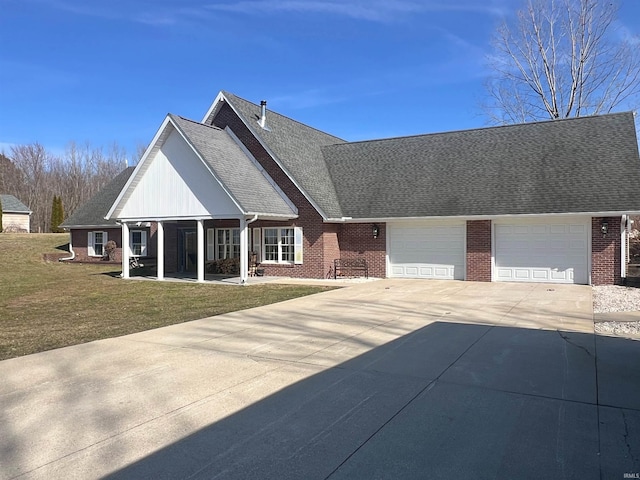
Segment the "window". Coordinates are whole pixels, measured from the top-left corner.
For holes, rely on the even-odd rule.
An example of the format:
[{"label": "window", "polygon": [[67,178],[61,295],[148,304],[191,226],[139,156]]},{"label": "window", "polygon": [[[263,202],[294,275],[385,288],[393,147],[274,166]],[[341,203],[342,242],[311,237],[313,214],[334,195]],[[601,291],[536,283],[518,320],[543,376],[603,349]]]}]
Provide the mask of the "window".
[{"label": "window", "polygon": [[240,233],[239,229],[216,229],[216,247],[217,259],[238,258],[240,257]]},{"label": "window", "polygon": [[130,247],[131,255],[137,257],[142,256],[146,256],[147,248],[147,232],[143,230],[131,230],[130,233]]},{"label": "window", "polygon": [[[265,228],[263,231],[263,239],[264,243],[263,256],[265,262],[286,263],[302,263],[302,238],[301,229],[297,228]],[[297,250],[299,250],[298,256],[296,256]]]},{"label": "window", "polygon": [[107,237],[107,232],[99,231],[94,231],[92,232],[88,232],[88,255],[93,256],[102,257],[104,254],[104,247],[108,240]]}]

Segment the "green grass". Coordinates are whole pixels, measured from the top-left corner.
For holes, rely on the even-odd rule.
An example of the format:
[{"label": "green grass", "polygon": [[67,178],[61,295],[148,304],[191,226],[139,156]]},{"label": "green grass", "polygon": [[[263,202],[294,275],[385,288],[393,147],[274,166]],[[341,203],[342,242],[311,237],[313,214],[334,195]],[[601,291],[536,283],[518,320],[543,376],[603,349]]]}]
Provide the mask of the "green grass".
[{"label": "green grass", "polygon": [[111,265],[75,264],[44,261],[43,254],[61,252],[60,248],[68,243],[68,234],[13,234],[1,233],[0,238],[0,360],[105,338],[113,337],[201,318],[278,302],[331,289],[331,287],[267,284],[243,286],[125,280],[113,276],[114,271],[120,269]]}]

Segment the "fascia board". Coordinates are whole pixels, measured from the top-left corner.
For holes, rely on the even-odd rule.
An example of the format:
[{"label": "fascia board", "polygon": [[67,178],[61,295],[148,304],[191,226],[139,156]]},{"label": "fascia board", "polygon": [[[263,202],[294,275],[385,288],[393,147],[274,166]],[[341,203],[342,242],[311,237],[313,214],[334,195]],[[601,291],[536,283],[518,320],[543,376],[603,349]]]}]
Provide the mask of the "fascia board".
[{"label": "fascia board", "polygon": [[101,225],[59,225],[63,228],[68,229],[84,229],[105,228],[116,228],[116,229],[120,227],[120,225],[116,224],[103,224]]},{"label": "fascia board", "polygon": [[200,123],[204,124],[211,114],[217,109],[220,102],[224,101],[228,104],[230,104],[231,103],[227,100],[222,91],[220,91],[212,103],[204,117]]},{"label": "fascia board", "polygon": [[492,220],[496,219],[521,218],[558,217],[582,217],[586,216],[595,217],[606,217],[628,215],[640,215],[640,211],[632,211],[627,210],[623,211],[578,212],[549,213],[533,214],[516,214],[494,215],[458,216],[434,216],[412,217],[382,217],[360,218],[334,218],[326,219],[324,223],[365,223],[406,221],[433,220],[451,220],[455,219],[462,220]]}]

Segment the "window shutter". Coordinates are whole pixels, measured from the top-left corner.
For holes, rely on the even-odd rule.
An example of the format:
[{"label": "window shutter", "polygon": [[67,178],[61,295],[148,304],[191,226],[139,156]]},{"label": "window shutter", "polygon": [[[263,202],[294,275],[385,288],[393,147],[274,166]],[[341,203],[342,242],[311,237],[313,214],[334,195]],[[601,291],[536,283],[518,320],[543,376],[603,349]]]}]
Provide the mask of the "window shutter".
[{"label": "window shutter", "polygon": [[90,256],[94,256],[95,254],[94,245],[94,241],[93,232],[88,232],[87,249],[87,255]]},{"label": "window shutter", "polygon": [[142,230],[141,235],[141,256],[146,256],[147,254],[147,232]]},{"label": "window shutter", "polygon": [[303,234],[302,227],[294,227],[294,264],[303,264]]},{"label": "window shutter", "polygon": [[259,228],[253,228],[253,234],[252,251],[256,253],[257,255],[257,262],[260,263],[262,258],[261,245],[261,229]]},{"label": "window shutter", "polygon": [[207,260],[211,261],[216,259],[215,258],[215,229],[213,228],[208,228],[207,231]]}]

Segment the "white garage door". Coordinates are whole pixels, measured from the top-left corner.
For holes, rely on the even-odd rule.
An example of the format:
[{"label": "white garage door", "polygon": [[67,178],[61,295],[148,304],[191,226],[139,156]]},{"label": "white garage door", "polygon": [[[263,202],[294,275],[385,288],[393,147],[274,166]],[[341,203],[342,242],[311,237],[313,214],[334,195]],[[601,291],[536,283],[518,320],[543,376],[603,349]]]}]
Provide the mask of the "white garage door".
[{"label": "white garage door", "polygon": [[465,224],[456,224],[413,223],[409,224],[388,224],[388,231],[389,277],[443,279],[464,279],[465,257]]},{"label": "white garage door", "polygon": [[511,281],[565,283],[588,284],[588,243],[590,228],[590,218],[579,218],[581,219],[511,221],[495,222],[495,262],[494,281]]}]

